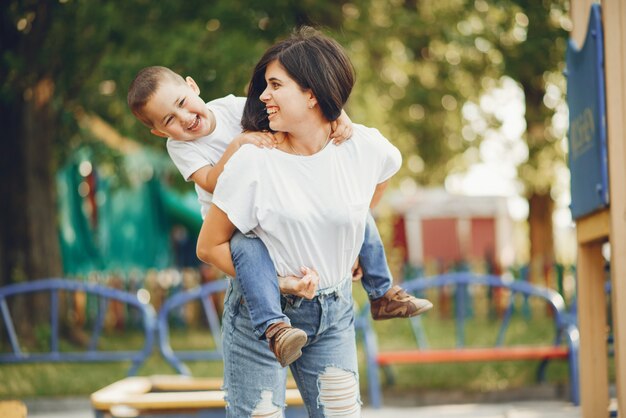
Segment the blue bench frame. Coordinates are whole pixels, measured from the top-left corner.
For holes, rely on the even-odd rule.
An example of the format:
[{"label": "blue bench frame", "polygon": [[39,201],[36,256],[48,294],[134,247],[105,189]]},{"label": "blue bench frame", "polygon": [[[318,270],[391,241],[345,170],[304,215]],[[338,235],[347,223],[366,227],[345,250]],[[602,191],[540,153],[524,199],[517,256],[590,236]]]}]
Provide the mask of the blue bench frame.
[{"label": "blue bench frame", "polygon": [[[225,291],[228,286],[228,279],[219,279],[187,291],[180,292],[168,298],[163,304],[159,310],[157,319],[158,341],[159,350],[167,362],[180,374],[191,376],[190,370],[182,361],[197,361],[201,360],[222,361],[221,328],[219,317],[211,296],[219,292]],[[172,349],[169,338],[169,328],[168,317],[172,311],[195,300],[201,301],[210,331],[216,346],[214,350],[207,349],[201,350],[176,351]]]},{"label": "blue bench frame", "polygon": [[[128,372],[128,376],[136,374],[139,368],[152,353],[154,342],[154,332],[156,321],[156,316],[152,305],[142,303],[134,294],[103,286],[67,279],[51,278],[10,285],[0,288],[0,310],[12,349],[11,353],[0,353],[0,363],[72,362],[100,362],[131,361],[131,366]],[[8,297],[37,292],[50,292],[50,319],[51,331],[49,352],[35,353],[28,353],[21,350],[7,301]],[[82,292],[99,297],[97,317],[94,322],[92,335],[86,351],[68,352],[59,351],[59,291]],[[143,330],[146,337],[142,350],[116,351],[100,351],[97,347],[100,336],[103,329],[106,310],[110,300],[118,301],[136,308],[141,315]]]},{"label": "blue bench frame", "polygon": [[[567,312],[562,296],[552,289],[532,285],[524,281],[506,280],[499,276],[489,275],[478,275],[467,272],[462,272],[430,277],[421,277],[403,283],[402,286],[410,293],[418,295],[427,289],[454,286],[456,333],[456,348],[452,350],[428,350],[421,324],[421,317],[416,317],[411,319],[416,341],[423,348],[385,354],[378,351],[375,332],[369,319],[369,305],[364,308],[361,317],[366,319],[359,322],[366,351],[366,363],[370,401],[373,407],[378,408],[382,405],[382,395],[379,374],[380,366],[392,364],[395,358],[398,363],[422,363],[440,361],[468,361],[520,359],[519,350],[515,347],[503,346],[504,337],[514,310],[516,295],[522,295],[525,299],[532,296],[544,299],[553,310],[557,337],[551,346],[537,348],[536,356],[527,352],[535,347],[523,347],[525,358],[534,358],[542,360],[537,374],[542,376],[549,357],[543,357],[543,353],[550,352],[550,347],[555,349],[560,347],[564,337],[567,349],[566,353],[570,374],[570,399],[575,405],[579,405],[579,334],[575,318]],[[479,349],[473,352],[471,348],[464,348],[464,323],[467,305],[467,287],[475,285],[508,289],[511,293],[509,304],[504,314],[495,345],[491,352]],[[437,360],[437,354],[448,358],[444,360]]]}]

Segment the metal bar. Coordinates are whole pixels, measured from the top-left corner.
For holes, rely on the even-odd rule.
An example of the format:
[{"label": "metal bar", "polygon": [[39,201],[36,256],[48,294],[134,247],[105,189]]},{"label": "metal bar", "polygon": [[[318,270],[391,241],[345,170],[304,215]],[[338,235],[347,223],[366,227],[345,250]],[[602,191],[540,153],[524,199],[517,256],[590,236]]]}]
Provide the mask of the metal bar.
[{"label": "metal bar", "polygon": [[97,351],[97,345],[102,331],[104,326],[104,322],[108,305],[109,299],[102,296],[98,296],[98,309],[96,318],[92,334],[88,348],[89,351]]},{"label": "metal bar", "polygon": [[14,353],[18,356],[22,355],[17,337],[13,323],[7,303],[5,298],[0,298],[0,308],[2,312],[2,316],[5,324],[10,342]]},{"label": "metal bar", "polygon": [[221,336],[220,325],[216,309],[211,295],[206,296],[201,299],[202,303],[205,313],[211,332],[217,350],[221,353],[222,349]]},{"label": "metal bar", "polygon": [[59,352],[59,298],[57,289],[53,289],[50,294],[51,302],[50,307],[51,329],[51,352],[55,353]]}]

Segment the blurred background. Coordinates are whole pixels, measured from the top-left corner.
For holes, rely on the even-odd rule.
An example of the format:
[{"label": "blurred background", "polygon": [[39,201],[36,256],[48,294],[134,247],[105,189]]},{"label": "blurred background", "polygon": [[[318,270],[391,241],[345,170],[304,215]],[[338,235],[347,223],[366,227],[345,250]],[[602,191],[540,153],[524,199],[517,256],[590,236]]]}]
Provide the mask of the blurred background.
[{"label": "blurred background", "polygon": [[[379,128],[403,153],[404,163],[388,196],[389,207],[378,216],[393,219],[394,230],[386,232],[391,244],[406,252],[401,256],[411,264],[444,263],[483,259],[499,265],[572,263],[573,252],[566,151],[567,109],[564,100],[564,52],[570,23],[566,1],[357,1],[353,2],[307,1],[258,2],[248,1],[177,2],[60,0],[47,2],[9,1],[3,3],[1,88],[0,103],[5,145],[0,162],[2,183],[0,280],[5,283],[106,268],[164,267],[191,259],[177,260],[171,243],[182,245],[197,225],[191,185],[185,184],[166,155],[163,140],[152,135],[132,117],[125,103],[127,87],[140,67],[162,64],[196,79],[206,101],[229,94],[244,95],[252,66],[268,46],[299,24],[315,24],[344,45],[356,67],[358,82],[346,109],[354,121]],[[430,235],[433,228],[443,228],[448,250],[444,253]]]},{"label": "blurred background", "polygon": [[[315,26],[344,45],[354,64],[358,81],[345,110],[354,122],[376,127],[403,152],[403,165],[376,214],[396,280],[462,268],[499,274],[509,271],[517,277],[557,289],[569,299],[574,290],[575,231],[570,215],[569,174],[566,161],[568,113],[565,97],[564,58],[571,24],[567,0],[344,0],[205,1],[91,0],[3,1],[1,6],[0,113],[3,143],[0,164],[0,285],[51,277],[67,277],[104,283],[129,290],[148,288],[154,305],[174,288],[188,287],[220,275],[209,267],[200,265],[195,256],[195,240],[201,221],[192,185],[184,181],[167,156],[164,139],[154,136],[132,116],[126,104],[127,87],[140,68],[160,64],[195,79],[205,102],[231,93],[244,97],[253,66],[266,48],[302,23]],[[46,311],[23,308],[20,317],[24,330]]]}]

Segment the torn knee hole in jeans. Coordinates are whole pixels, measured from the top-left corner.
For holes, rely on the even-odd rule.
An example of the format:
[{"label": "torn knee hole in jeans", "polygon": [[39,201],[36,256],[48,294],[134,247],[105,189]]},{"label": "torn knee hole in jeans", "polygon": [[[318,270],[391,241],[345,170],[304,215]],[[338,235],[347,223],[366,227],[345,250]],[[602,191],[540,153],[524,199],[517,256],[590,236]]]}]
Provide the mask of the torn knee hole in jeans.
[{"label": "torn knee hole in jeans", "polygon": [[338,416],[360,416],[360,410],[359,387],[355,372],[348,371],[335,367],[328,367],[320,376],[318,381],[319,387],[319,403],[324,409],[325,415],[329,417]]},{"label": "torn knee hole in jeans", "polygon": [[257,404],[252,414],[252,418],[282,418],[282,408],[278,406],[273,403],[273,395],[272,391],[268,390],[261,391],[261,398]]}]

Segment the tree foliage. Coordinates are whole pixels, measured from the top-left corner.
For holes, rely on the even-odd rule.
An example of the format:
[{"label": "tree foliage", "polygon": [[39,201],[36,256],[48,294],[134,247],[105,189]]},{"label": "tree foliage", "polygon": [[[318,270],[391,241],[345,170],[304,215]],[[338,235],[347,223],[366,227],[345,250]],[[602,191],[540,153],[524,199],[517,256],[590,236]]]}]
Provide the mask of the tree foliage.
[{"label": "tree foliage", "polygon": [[[78,145],[94,140],[92,135],[76,122],[82,113],[97,114],[126,136],[161,150],[164,142],[150,135],[129,113],[125,99],[127,86],[140,68],[149,65],[165,65],[198,81],[204,100],[231,94],[243,95],[253,65],[267,47],[300,24],[315,24],[345,45],[355,65],[358,82],[347,109],[354,121],[380,128],[401,150],[406,158],[402,174],[422,184],[441,184],[448,174],[478,160],[479,133],[464,135],[463,104],[477,99],[505,73],[520,83],[527,95],[527,117],[530,125],[541,124],[541,136],[529,131],[529,162],[520,172],[530,185],[547,178],[537,170],[558,151],[558,139],[546,133],[551,110],[542,105],[546,83],[562,58],[563,29],[552,25],[563,9],[561,2],[509,0],[355,0],[351,1],[277,0],[270,3],[249,0],[177,1],[120,0],[7,0],[1,4],[0,111],[11,149],[1,157],[2,194],[10,203],[2,209],[0,273],[10,281],[20,278],[34,278],[58,272],[58,264],[42,263],[40,268],[27,268],[35,251],[59,258],[55,249],[54,171]],[[41,207],[47,211],[41,223],[33,222],[40,214]],[[15,219],[14,225],[7,227],[7,219]]]}]

